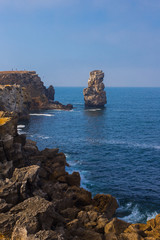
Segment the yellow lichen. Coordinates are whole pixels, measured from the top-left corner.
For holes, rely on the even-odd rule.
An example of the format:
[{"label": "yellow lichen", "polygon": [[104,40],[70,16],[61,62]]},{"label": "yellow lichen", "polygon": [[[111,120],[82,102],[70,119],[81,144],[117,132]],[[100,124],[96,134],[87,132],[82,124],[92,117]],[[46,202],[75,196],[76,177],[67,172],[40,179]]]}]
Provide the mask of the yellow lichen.
[{"label": "yellow lichen", "polygon": [[1,234],[0,235],[0,240],[9,240],[11,239]]},{"label": "yellow lichen", "polygon": [[10,121],[11,118],[9,117],[3,117],[5,118],[0,118],[0,126],[5,124],[9,121]]}]

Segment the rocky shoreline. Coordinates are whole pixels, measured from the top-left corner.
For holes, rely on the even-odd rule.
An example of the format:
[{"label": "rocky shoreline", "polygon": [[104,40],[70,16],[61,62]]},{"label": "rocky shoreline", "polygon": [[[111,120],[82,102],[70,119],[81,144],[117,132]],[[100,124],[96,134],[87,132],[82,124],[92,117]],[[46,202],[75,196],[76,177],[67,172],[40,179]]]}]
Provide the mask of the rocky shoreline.
[{"label": "rocky shoreline", "polygon": [[144,224],[131,224],[118,219],[114,217],[118,205],[116,199],[110,195],[98,194],[92,199],[91,193],[80,187],[80,176],[78,172],[73,172],[72,174],[68,174],[65,169],[67,165],[65,154],[60,153],[58,149],[46,149],[39,151],[35,142],[27,139],[25,135],[17,135],[17,117],[12,113],[0,112],[0,162],[1,166],[0,171],[0,239],[25,240],[23,239],[57,240],[136,240],[144,240],[160,239],[160,215]]},{"label": "rocky shoreline", "polygon": [[[64,153],[59,152],[59,149],[45,149],[40,152],[35,142],[27,139],[25,135],[19,135],[17,132],[17,123],[20,118],[27,118],[30,111],[46,109],[59,109],[68,110],[72,108],[72,105],[64,105],[54,100],[54,90],[53,85],[46,89],[38,76],[35,72],[1,72],[0,75],[0,240],[99,240],[147,240],[160,239],[160,215],[157,215],[155,219],[150,220],[145,224],[133,224],[125,222],[115,217],[116,210],[118,206],[117,200],[112,195],[98,194],[92,199],[91,193],[80,186],[80,175],[77,171],[71,174],[67,173],[65,167],[68,166]],[[100,77],[102,82],[103,72]]]}]

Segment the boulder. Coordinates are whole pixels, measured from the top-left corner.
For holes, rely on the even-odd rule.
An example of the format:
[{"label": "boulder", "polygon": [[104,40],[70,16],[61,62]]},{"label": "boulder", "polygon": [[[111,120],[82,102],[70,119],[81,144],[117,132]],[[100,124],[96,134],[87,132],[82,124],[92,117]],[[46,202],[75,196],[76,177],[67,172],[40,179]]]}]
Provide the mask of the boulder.
[{"label": "boulder", "polygon": [[18,204],[14,207],[10,209],[10,211],[4,214],[2,212],[0,215],[0,231],[3,235],[10,236],[12,235],[12,239],[23,239],[23,237],[28,235],[31,234],[35,234],[41,230],[50,230],[52,226],[56,226],[56,224],[61,222],[63,226],[64,221],[63,217],[62,217],[57,213],[55,212],[53,203],[50,202],[44,199],[37,196],[35,197],[29,198],[26,200]]},{"label": "boulder", "polygon": [[118,209],[118,204],[116,199],[112,196],[108,194],[109,195],[101,194],[97,194],[93,199],[93,204],[96,210],[100,212],[105,213],[107,218],[109,219],[113,217],[112,216],[115,214],[117,207]]},{"label": "boulder", "polygon": [[104,230],[106,234],[110,233],[114,233],[115,235],[119,235],[124,232],[127,227],[128,229],[128,227],[130,224],[124,221],[120,220],[116,218],[113,218],[111,221],[106,224]]}]

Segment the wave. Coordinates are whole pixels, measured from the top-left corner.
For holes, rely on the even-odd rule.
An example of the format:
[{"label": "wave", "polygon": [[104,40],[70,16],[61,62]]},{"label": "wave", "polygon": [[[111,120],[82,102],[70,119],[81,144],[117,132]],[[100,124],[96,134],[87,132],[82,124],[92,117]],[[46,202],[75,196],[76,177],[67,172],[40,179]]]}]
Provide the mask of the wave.
[{"label": "wave", "polygon": [[70,158],[71,155],[67,153],[64,153],[67,159]]},{"label": "wave", "polygon": [[51,117],[55,115],[52,114],[43,114],[39,113],[41,114],[35,113],[29,114],[32,116],[44,116]]},{"label": "wave", "polygon": [[117,214],[122,213],[124,212],[125,216],[121,217],[117,217],[120,219],[127,222],[134,223],[139,223],[147,221],[153,218],[155,218],[155,217],[158,213],[156,211],[151,213],[147,211],[143,213],[140,210],[139,206],[136,204],[137,205],[132,205],[134,204],[130,202],[123,206],[120,206],[118,210],[117,209]]},{"label": "wave", "polygon": [[36,138],[46,139],[50,139],[51,137],[43,135],[36,134],[34,135],[31,134],[29,135],[28,136],[35,139]]},{"label": "wave", "polygon": [[17,129],[25,128],[25,125],[17,125]]},{"label": "wave", "polygon": [[155,218],[158,213],[155,211],[155,212],[148,214],[147,221],[151,219]]},{"label": "wave", "polygon": [[160,150],[160,145],[149,144],[143,143],[142,144],[140,143],[129,142],[125,141],[111,140],[94,139],[87,139],[87,143],[88,142],[95,144],[102,144],[117,145],[125,145],[126,147],[146,149],[153,149]]}]

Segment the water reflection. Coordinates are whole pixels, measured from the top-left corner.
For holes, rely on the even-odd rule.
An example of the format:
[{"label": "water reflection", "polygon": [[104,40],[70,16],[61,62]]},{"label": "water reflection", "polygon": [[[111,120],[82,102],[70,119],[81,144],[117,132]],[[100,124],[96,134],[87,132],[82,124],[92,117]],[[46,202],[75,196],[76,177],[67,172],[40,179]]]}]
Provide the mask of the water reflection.
[{"label": "water reflection", "polygon": [[103,141],[107,136],[106,137],[106,132],[101,130],[106,128],[106,108],[101,108],[103,109],[97,108],[85,108],[84,111],[84,117],[85,119],[83,128],[84,130],[85,138],[87,141],[89,145],[98,145],[103,142]]},{"label": "water reflection", "polygon": [[106,112],[106,108],[84,108],[84,114],[87,116],[92,117],[96,117],[103,116]]}]

